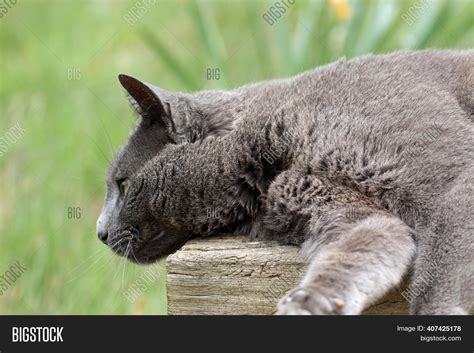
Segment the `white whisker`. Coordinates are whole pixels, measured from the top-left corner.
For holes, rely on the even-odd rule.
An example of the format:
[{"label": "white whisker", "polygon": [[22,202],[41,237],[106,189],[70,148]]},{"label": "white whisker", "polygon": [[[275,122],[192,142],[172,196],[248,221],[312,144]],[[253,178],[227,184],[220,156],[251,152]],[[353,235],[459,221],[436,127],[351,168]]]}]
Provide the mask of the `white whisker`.
[{"label": "white whisker", "polygon": [[123,264],[122,277],[122,290],[124,290],[124,280],[126,265],[127,264],[126,260],[128,256],[130,251],[131,241],[130,239],[129,242],[127,245],[127,246],[125,254],[124,259],[125,260]]}]

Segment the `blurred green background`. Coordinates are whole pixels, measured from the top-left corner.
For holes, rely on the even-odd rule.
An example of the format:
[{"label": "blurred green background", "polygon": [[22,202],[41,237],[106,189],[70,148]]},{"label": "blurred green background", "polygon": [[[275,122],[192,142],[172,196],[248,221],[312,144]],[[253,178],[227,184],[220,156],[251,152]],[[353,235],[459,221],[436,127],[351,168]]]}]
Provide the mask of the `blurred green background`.
[{"label": "blurred green background", "polygon": [[[25,273],[0,295],[0,314],[166,314],[165,277],[161,270],[164,264],[150,268],[136,266],[114,256],[95,237],[95,222],[102,206],[106,170],[114,151],[127,137],[136,122],[116,78],[119,73],[128,73],[170,90],[186,91],[217,88],[229,88],[253,81],[290,75],[345,56],[352,57],[367,53],[431,47],[450,48],[474,47],[474,2],[469,0],[371,1],[354,0],[280,1],[280,7],[273,7],[276,1],[188,1],[138,0],[127,1],[71,0],[20,0],[16,1],[1,0],[11,6],[0,9],[0,139],[17,123],[26,131],[16,139],[10,139],[0,156],[0,276],[17,260],[26,267]],[[147,272],[153,271],[156,277],[130,301],[124,296]]]}]

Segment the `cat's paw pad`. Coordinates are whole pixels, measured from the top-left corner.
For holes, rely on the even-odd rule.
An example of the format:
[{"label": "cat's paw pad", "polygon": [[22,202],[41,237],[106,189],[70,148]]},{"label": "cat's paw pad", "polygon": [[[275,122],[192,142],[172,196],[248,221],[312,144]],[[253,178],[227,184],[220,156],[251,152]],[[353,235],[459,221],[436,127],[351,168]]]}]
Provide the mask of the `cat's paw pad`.
[{"label": "cat's paw pad", "polygon": [[280,301],[277,306],[277,310],[276,315],[338,315],[343,314],[344,300],[338,297],[329,295],[322,290],[314,288],[299,287],[292,290],[285,295]]}]

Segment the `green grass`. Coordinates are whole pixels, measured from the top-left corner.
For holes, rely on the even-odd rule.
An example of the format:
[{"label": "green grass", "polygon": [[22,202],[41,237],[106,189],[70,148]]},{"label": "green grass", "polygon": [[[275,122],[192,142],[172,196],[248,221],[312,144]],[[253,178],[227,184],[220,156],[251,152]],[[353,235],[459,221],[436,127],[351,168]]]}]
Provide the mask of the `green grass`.
[{"label": "green grass", "polygon": [[[261,17],[271,5],[272,1],[200,1],[157,1],[132,27],[122,17],[137,1],[58,1],[24,0],[18,2],[0,21],[0,137],[18,122],[27,131],[0,159],[0,275],[18,260],[28,269],[0,298],[0,313],[25,314],[123,314],[140,313],[157,314],[166,312],[164,276],[131,303],[122,295],[147,268],[129,264],[114,256],[95,237],[95,220],[100,212],[105,186],[105,173],[112,154],[126,138],[135,121],[116,78],[119,73],[129,73],[171,90],[190,90],[234,87],[247,82],[288,75],[329,62],[341,56],[352,57],[370,52],[386,52],[406,48],[444,47],[461,48],[474,47],[473,2],[466,0],[436,1],[410,26],[400,17],[414,4],[406,1],[349,1],[352,17],[346,20],[338,17],[333,6],[325,1],[298,1],[271,27]],[[206,79],[207,68],[220,68],[221,79],[213,82]],[[81,207],[80,219],[68,219],[68,207]],[[80,80],[68,80],[68,69],[80,69]]]}]

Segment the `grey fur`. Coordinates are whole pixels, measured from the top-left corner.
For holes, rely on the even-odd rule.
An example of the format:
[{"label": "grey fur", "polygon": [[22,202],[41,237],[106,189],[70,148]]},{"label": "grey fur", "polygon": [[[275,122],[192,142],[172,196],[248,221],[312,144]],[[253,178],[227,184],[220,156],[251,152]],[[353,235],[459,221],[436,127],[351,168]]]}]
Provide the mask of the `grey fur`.
[{"label": "grey fur", "polygon": [[[412,273],[412,285],[424,284],[421,293],[411,299],[411,314],[449,314],[468,313],[474,302],[474,50],[406,52],[339,61],[294,77],[251,84],[227,92],[215,91],[187,94],[173,94],[147,84],[122,82],[142,119],[127,143],[119,152],[111,168],[104,211],[98,224],[98,231],[108,233],[107,243],[118,253],[140,263],[152,262],[175,251],[192,236],[207,236],[224,231],[300,245],[309,263],[308,270],[299,288],[289,292],[278,304],[278,314],[357,314],[399,282],[406,273]],[[125,176],[130,182],[128,194],[120,196],[114,181]],[[441,270],[431,277],[433,263]]]}]

